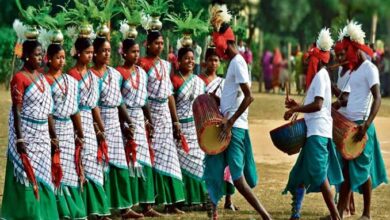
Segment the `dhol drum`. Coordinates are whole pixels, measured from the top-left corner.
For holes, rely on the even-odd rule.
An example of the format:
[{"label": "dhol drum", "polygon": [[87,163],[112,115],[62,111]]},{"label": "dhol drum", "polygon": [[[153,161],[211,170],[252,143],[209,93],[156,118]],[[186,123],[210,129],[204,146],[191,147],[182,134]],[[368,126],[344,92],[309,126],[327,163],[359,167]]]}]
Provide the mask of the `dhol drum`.
[{"label": "dhol drum", "polygon": [[197,136],[200,147],[206,154],[213,155],[223,152],[227,147],[229,143],[231,138],[231,134],[230,133],[226,139],[222,141],[219,141],[218,137],[221,131],[220,125],[222,121],[223,117],[218,107],[217,101],[209,94],[202,94],[195,99],[192,107],[193,109],[194,119],[196,127],[197,132]]},{"label": "dhol drum", "polygon": [[341,154],[343,158],[347,160],[351,160],[357,158],[363,151],[366,144],[367,138],[366,134],[363,139],[359,142],[354,142],[353,139],[354,135],[358,132],[358,125],[355,123],[349,120],[339,112],[335,109],[333,107],[331,112],[333,120],[333,140],[337,148]]},{"label": "dhol drum", "polygon": [[282,126],[277,128],[270,131],[270,135],[273,143],[277,148],[283,152],[289,154],[287,155],[292,155],[298,153],[305,143],[306,139],[307,128],[304,119],[293,120]]}]

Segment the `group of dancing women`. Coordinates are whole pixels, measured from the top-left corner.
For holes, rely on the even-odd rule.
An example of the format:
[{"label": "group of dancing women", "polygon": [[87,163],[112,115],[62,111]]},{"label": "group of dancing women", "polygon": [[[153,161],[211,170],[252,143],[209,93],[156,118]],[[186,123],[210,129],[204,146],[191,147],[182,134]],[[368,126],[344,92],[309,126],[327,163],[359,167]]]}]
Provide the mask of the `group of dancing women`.
[{"label": "group of dancing women", "polygon": [[[194,75],[194,51],[189,47],[182,47],[178,52],[179,68],[175,69],[160,56],[164,48],[164,40],[160,31],[148,31],[145,57],[139,59],[140,47],[134,38],[123,39],[121,53],[124,63],[116,68],[109,66],[111,54],[111,44],[106,36],[98,36],[94,39],[80,35],[74,43],[76,64],[69,71],[63,72],[66,53],[60,43],[53,43],[44,49],[36,39],[24,40],[22,58],[24,64],[21,70],[14,74],[10,84],[12,103],[9,119],[9,139],[1,217],[5,219],[84,219],[94,216],[99,219],[109,219],[117,214],[123,219],[165,216],[154,209],[155,205],[165,205],[164,213],[183,214],[185,207],[205,209],[208,198],[212,204],[210,217],[218,219],[217,205],[220,199],[226,195],[225,208],[236,209],[230,198],[236,188],[264,220],[272,218],[250,189],[256,186],[258,179],[248,128],[248,108],[253,100],[250,89],[251,83],[246,62],[238,51],[232,29],[224,23],[213,35],[215,48],[208,48],[205,58],[207,69],[199,75]],[[339,86],[332,86],[326,66],[329,61],[332,42],[327,29],[321,31],[318,40],[308,52],[307,96],[303,105],[287,97],[285,104],[288,109],[284,116],[286,120],[298,112],[303,112],[307,130],[307,139],[291,172],[285,191],[293,195],[291,220],[301,219],[300,211],[305,193],[321,192],[331,214],[323,219],[342,219],[344,214],[348,213],[352,191],[363,193],[364,207],[361,220],[371,219],[371,190],[388,180],[373,122],[380,105],[379,78],[377,68],[369,61],[372,51],[346,31],[334,48],[339,62],[344,64],[340,69]],[[226,150],[216,155],[206,155],[199,146],[192,107],[194,100],[204,93],[211,93],[216,100],[224,117],[221,126],[220,139],[231,135],[230,143]],[[346,118],[359,124],[356,142],[368,135],[368,140],[363,153],[354,160],[344,160],[337,151],[332,140],[331,106],[339,109]],[[224,80],[215,74],[221,58],[230,61]],[[337,185],[339,200],[336,207],[330,185]],[[43,51],[46,51],[47,63],[42,69]],[[339,96],[335,103],[331,103],[332,91]],[[360,27],[352,22],[346,28],[354,29]],[[136,212],[134,206],[140,207]]]}]

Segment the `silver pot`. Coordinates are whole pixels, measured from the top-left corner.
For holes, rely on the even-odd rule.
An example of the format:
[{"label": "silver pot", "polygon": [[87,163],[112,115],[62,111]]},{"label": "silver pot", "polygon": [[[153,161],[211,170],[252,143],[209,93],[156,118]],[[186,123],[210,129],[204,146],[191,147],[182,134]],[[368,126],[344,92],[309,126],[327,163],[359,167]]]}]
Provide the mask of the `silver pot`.
[{"label": "silver pot", "polygon": [[63,44],[62,43],[64,39],[64,37],[61,31],[62,30],[53,30],[55,31],[51,31],[50,40],[53,43]]},{"label": "silver pot", "polygon": [[35,27],[37,26],[28,26],[28,27],[24,34],[25,34],[25,36],[28,40],[32,40],[37,39],[37,38],[39,34],[39,32],[37,28]]},{"label": "silver pot", "polygon": [[152,16],[150,22],[149,21],[149,26],[151,30],[160,30],[162,27],[162,22],[158,19],[160,19],[160,16]]},{"label": "silver pot", "polygon": [[127,38],[135,39],[138,35],[138,31],[136,29],[137,26],[133,24],[129,24],[129,29],[127,33]]},{"label": "silver pot", "polygon": [[182,46],[184,47],[188,47],[192,46],[193,40],[192,42],[191,34],[185,33],[184,32],[183,36],[180,41]]},{"label": "silver pot", "polygon": [[110,29],[108,28],[107,24],[102,24],[98,27],[97,31],[97,35],[101,37],[108,37],[110,33]]},{"label": "silver pot", "polygon": [[78,29],[79,31],[79,37],[85,38],[89,38],[93,30],[92,25],[88,24],[81,24]]}]

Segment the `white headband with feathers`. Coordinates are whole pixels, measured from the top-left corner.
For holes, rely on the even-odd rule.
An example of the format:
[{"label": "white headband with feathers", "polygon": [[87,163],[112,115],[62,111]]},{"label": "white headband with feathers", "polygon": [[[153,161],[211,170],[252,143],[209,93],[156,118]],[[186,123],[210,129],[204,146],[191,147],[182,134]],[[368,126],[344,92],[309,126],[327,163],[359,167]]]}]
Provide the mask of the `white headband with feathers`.
[{"label": "white headband with feathers", "polygon": [[318,38],[316,42],[318,48],[324,51],[330,51],[331,47],[332,47],[334,42],[332,38],[330,33],[329,28],[323,28],[320,32]]},{"label": "white headband with feathers", "polygon": [[226,4],[215,4],[209,9],[210,17],[210,21],[214,27],[215,26],[219,31],[219,29],[222,23],[229,23],[231,20],[232,16],[231,14],[228,10]]},{"label": "white headband with feathers", "polygon": [[346,27],[347,36],[349,36],[351,40],[356,42],[360,44],[364,44],[364,39],[366,36],[365,32],[362,29],[362,25],[357,23],[357,22],[352,20],[352,21],[349,22]]}]

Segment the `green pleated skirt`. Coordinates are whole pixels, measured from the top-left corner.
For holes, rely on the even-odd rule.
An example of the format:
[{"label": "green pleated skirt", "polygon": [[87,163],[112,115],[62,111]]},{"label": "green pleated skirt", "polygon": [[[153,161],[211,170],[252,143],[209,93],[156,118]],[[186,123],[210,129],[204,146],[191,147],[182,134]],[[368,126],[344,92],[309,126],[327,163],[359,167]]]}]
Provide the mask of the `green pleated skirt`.
[{"label": "green pleated skirt", "polygon": [[185,204],[189,205],[193,205],[206,203],[207,196],[207,192],[205,182],[194,177],[188,174],[184,171],[182,171],[184,187],[185,200]]},{"label": "green pleated skirt", "polygon": [[92,181],[87,181],[84,185],[83,187],[82,196],[87,215],[91,215],[104,216],[110,215],[109,205],[108,203],[108,199],[104,190],[103,186],[99,185]]},{"label": "green pleated skirt", "polygon": [[155,202],[155,196],[153,171],[152,167],[147,166],[143,165],[141,169],[142,169],[142,173],[134,173],[136,174],[130,177],[130,178],[132,198],[134,205],[137,204],[154,204]]},{"label": "green pleated skirt", "polygon": [[36,199],[34,195],[33,187],[31,186],[26,187],[26,186],[16,181],[16,179],[14,176],[14,167],[11,161],[8,159],[6,167],[6,171],[4,188],[4,192],[0,217],[1,218],[9,220],[23,220],[27,219],[48,220],[59,219],[56,203],[56,199],[53,191],[42,183],[38,182],[39,192],[39,200]]},{"label": "green pleated skirt", "polygon": [[154,177],[155,191],[156,195],[155,198],[155,203],[158,204],[170,205],[173,204],[183,202],[185,201],[185,197],[183,187],[183,182],[177,179],[167,175],[165,175],[155,170],[153,172]]},{"label": "green pleated skirt", "polygon": [[286,187],[284,193],[290,192],[293,195],[299,186],[304,185],[307,193],[314,192],[320,192],[321,186],[327,178],[329,181],[330,185],[336,185],[341,183],[344,181],[341,168],[337,156],[335,146],[332,140],[329,138],[328,138],[315,135],[308,137],[297,159],[297,160],[290,173],[288,182]]},{"label": "green pleated skirt", "polygon": [[72,219],[85,219],[87,218],[86,211],[82,197],[81,188],[78,187],[62,186],[57,190],[56,195],[58,212],[61,219],[65,218]]},{"label": "green pleated skirt", "polygon": [[130,184],[130,174],[128,169],[123,169],[115,166],[109,165],[109,171],[105,172],[104,187],[107,197],[107,199],[110,209],[116,209],[118,210],[130,208],[134,205],[132,198],[133,197]]}]

